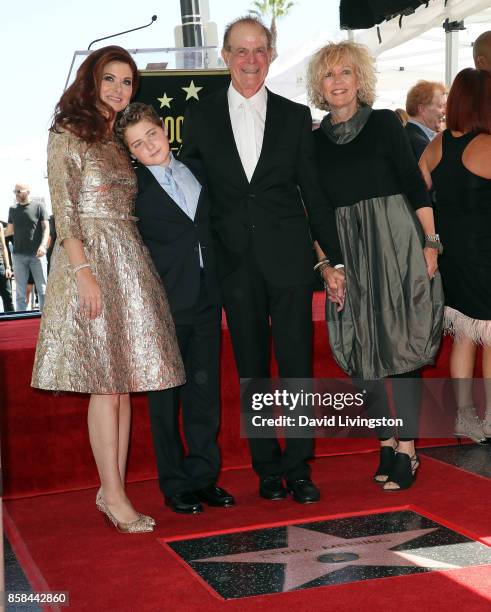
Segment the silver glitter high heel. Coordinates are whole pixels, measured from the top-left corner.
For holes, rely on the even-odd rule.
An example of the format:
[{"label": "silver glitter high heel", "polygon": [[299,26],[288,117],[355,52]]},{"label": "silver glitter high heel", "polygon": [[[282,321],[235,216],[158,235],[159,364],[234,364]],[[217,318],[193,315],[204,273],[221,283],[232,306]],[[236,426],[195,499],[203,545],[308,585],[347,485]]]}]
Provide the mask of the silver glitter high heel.
[{"label": "silver glitter high heel", "polygon": [[119,522],[106,506],[103,512],[105,518],[109,525],[113,524],[118,532],[127,534],[138,533],[146,533],[153,532],[154,528],[146,519],[140,516],[134,521],[127,523]]},{"label": "silver glitter high heel", "polygon": [[457,413],[454,434],[457,438],[459,442],[462,437],[471,439],[478,444],[486,444],[486,436],[483,431],[483,427],[474,406],[467,406],[465,407],[459,407]]},{"label": "silver glitter high heel", "polygon": [[[108,511],[110,515],[111,514],[107,507],[107,506],[103,498],[101,489],[99,489],[96,495],[96,499],[95,501],[97,509],[102,513],[108,516]],[[143,520],[147,522],[150,526],[155,527],[156,523],[155,519],[150,516],[137,512],[138,520]],[[134,523],[134,522],[127,524],[130,525]]]},{"label": "silver glitter high heel", "polygon": [[487,443],[491,445],[491,408],[486,408],[486,410],[484,418],[482,423],[482,427],[483,433],[486,438]]}]

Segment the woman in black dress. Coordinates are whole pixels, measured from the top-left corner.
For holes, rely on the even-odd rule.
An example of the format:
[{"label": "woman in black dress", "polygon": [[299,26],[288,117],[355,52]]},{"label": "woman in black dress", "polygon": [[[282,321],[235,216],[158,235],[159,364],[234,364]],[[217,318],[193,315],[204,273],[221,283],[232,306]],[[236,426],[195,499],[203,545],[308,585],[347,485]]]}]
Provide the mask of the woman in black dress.
[{"label": "woman in black dress", "polygon": [[[449,95],[447,105],[447,129],[432,141],[420,160],[420,165],[428,185],[436,190],[436,224],[445,246],[440,263],[445,293],[445,309],[444,326],[445,332],[454,335],[454,340],[450,360],[450,376],[456,380],[455,387],[458,412],[455,427],[455,435],[468,437],[478,442],[491,437],[491,164],[491,76],[489,72],[466,68],[456,76]],[[474,406],[472,383],[478,344],[483,345],[483,374],[486,392],[486,412],[483,424],[479,419]]]},{"label": "woman in black dress", "polygon": [[317,164],[326,199],[334,206],[346,273],[346,298],[342,311],[329,301],[326,314],[331,348],[339,365],[369,391],[368,404],[372,415],[389,415],[383,377],[397,377],[392,384],[397,416],[404,420],[397,442],[393,429],[377,430],[381,444],[380,463],[374,480],[384,483],[384,491],[410,487],[419,463],[414,447],[420,398],[420,367],[433,362],[440,342],[443,311],[443,299],[437,265],[439,244],[427,191],[403,128],[394,112],[387,110],[372,110],[376,81],[373,60],[365,47],[351,42],[326,45],[314,55],[309,66],[309,94],[314,106],[329,111],[315,134]]}]

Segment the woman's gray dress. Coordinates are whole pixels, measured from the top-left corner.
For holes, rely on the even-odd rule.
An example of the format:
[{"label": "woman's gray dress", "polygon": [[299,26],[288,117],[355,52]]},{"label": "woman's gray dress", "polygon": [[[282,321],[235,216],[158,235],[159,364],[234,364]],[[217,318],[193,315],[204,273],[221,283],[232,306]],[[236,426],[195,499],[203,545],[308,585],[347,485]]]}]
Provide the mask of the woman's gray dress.
[{"label": "woman's gray dress", "polygon": [[338,313],[334,304],[327,302],[326,313],[331,349],[338,364],[349,375],[366,379],[375,379],[410,372],[433,362],[440,343],[444,302],[440,274],[436,274],[433,280],[429,279],[423,253],[424,235],[414,209],[430,205],[424,184],[403,129],[392,111],[373,111],[368,107],[363,107],[349,122],[332,126],[327,117],[315,135],[319,171],[324,190],[335,210],[338,232],[345,265],[347,288],[344,309]]}]

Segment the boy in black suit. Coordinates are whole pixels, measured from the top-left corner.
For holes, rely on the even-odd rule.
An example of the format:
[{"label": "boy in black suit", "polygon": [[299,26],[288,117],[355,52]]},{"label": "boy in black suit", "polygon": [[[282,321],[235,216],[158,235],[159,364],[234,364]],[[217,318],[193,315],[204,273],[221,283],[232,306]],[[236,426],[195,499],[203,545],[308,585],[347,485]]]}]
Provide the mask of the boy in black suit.
[{"label": "boy in black suit", "polygon": [[[221,311],[218,287],[215,275],[215,262],[209,227],[209,204],[206,192],[192,169],[173,158],[162,122],[152,107],[139,103],[132,103],[118,122],[117,132],[137,161],[138,194],[135,207],[139,230],[162,280],[167,294],[186,371],[187,382],[182,387],[148,393],[152,434],[156,456],[160,487],[168,506],[178,513],[196,513],[202,511],[202,502],[215,506],[225,507],[234,504],[233,497],[216,485],[220,464],[217,436],[220,412],[219,395],[219,356]],[[183,406],[183,423],[188,453],[184,455],[178,420],[180,400]]]}]

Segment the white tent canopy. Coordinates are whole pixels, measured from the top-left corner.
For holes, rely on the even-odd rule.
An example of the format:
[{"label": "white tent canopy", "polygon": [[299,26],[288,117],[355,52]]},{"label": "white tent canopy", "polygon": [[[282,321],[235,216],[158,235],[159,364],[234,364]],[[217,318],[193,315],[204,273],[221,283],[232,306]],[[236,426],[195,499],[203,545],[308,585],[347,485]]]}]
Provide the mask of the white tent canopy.
[{"label": "white tent canopy", "polygon": [[[453,35],[445,34],[442,24],[447,18],[451,21],[464,21],[466,29],[455,34],[458,38],[458,64],[455,68],[455,72],[466,66],[472,66],[472,43],[479,34],[491,28],[491,0],[448,0],[446,8],[444,0],[431,0],[427,8],[423,5],[411,15],[403,17],[401,29],[398,17],[379,25],[382,44],[379,40],[376,27],[369,30],[360,30],[352,33],[356,41],[367,45],[377,59],[378,82],[376,107],[404,107],[407,90],[419,79],[445,81],[446,38]],[[306,104],[306,70],[311,55],[328,41],[338,41],[346,38],[347,34],[339,30],[325,28],[307,41],[281,55],[271,66],[267,84],[270,89],[293,100]],[[315,117],[319,118],[324,113],[312,108]]]},{"label": "white tent canopy", "polygon": [[[411,15],[403,17],[399,27],[399,18],[392,19],[367,30],[361,30],[355,31],[355,41],[367,45],[376,57],[390,49],[419,36],[432,28],[441,27],[443,22],[448,18],[450,22],[459,21],[483,11],[491,6],[490,0],[441,0],[430,0],[428,7],[422,5]],[[380,32],[381,42],[380,44],[378,36]]]}]

